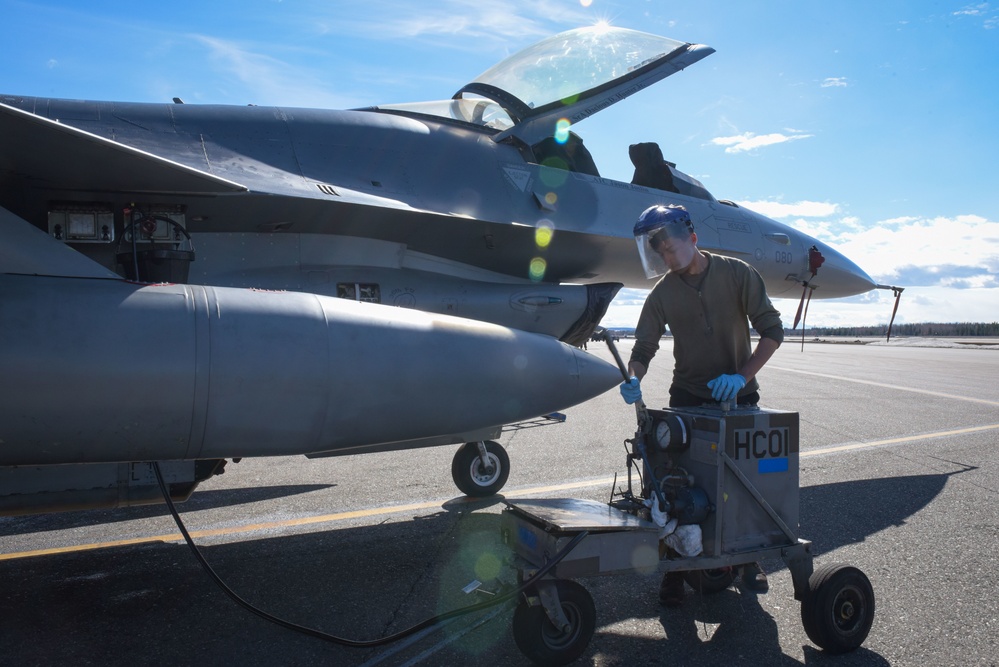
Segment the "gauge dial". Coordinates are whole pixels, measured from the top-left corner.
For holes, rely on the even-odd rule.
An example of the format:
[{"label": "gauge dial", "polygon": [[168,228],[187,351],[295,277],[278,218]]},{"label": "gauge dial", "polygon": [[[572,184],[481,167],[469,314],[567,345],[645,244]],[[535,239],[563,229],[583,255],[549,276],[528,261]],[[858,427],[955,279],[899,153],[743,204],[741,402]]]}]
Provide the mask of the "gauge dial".
[{"label": "gauge dial", "polygon": [[676,415],[669,415],[664,418],[657,420],[654,426],[654,434],[656,445],[662,450],[672,449],[679,451],[686,449],[689,444],[689,440],[688,427],[680,417]]},{"label": "gauge dial", "polygon": [[667,420],[659,420],[655,426],[655,436],[658,446],[662,449],[667,449],[671,443],[671,428]]}]

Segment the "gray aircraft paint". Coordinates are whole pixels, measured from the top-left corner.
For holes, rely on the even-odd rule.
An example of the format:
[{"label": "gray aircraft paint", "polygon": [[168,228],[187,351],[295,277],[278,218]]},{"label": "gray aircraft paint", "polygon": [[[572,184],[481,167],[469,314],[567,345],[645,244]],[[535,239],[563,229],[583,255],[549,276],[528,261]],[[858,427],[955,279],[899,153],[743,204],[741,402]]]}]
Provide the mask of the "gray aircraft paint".
[{"label": "gray aircraft paint", "polygon": [[0,405],[0,465],[28,465],[306,454],[421,438],[440,437],[528,419],[582,402],[614,386],[620,379],[617,368],[552,338],[487,323],[310,294],[182,285],[142,285],[116,280],[1,275],[0,368],[4,391]]}]

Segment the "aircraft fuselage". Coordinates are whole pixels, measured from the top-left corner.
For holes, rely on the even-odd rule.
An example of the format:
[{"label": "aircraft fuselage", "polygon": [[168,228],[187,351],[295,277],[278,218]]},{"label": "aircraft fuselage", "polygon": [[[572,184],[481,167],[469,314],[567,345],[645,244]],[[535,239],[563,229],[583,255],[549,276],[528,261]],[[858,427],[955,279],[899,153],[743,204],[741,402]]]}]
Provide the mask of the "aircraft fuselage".
[{"label": "aircraft fuselage", "polygon": [[[875,285],[862,270],[834,249],[802,233],[732,203],[652,189],[597,176],[538,165],[527,147],[493,141],[491,131],[462,123],[379,112],[172,104],[135,104],[4,97],[3,102],[103,138],[244,186],[244,192],[194,193],[166,188],[133,171],[110,184],[100,170],[80,165],[74,177],[51,183],[32,181],[26,202],[20,186],[15,194],[6,183],[0,193],[0,203],[39,224],[51,202],[111,200],[114,211],[133,201],[183,207],[191,235],[210,233],[297,235],[304,247],[312,235],[373,239],[484,272],[480,277],[517,282],[570,283],[620,282],[630,287],[650,287],[637,261],[631,227],[641,210],[655,203],[683,204],[691,213],[702,249],[743,258],[762,272],[771,296],[793,295],[801,280],[809,279],[807,249],[815,245],[827,260],[814,282],[816,299],[846,296],[869,290]],[[218,285],[217,257],[206,256],[193,267],[200,282]],[[342,259],[281,257],[300,271],[342,264]],[[244,261],[244,278],[249,279],[257,263],[269,267],[276,260],[255,255]],[[538,245],[538,229],[553,230],[548,245]],[[456,265],[435,267],[447,276],[461,274]],[[246,284],[268,287],[259,274]],[[8,171],[18,173],[18,165],[3,164]],[[94,256],[100,252],[92,246],[83,249]],[[393,258],[373,260],[382,267]]]}]

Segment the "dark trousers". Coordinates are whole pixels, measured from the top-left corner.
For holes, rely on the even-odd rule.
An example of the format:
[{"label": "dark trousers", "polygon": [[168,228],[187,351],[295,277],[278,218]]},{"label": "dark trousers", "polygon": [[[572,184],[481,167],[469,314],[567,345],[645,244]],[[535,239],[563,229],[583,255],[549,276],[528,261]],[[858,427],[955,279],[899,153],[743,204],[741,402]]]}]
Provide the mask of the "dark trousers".
[{"label": "dark trousers", "polygon": [[[680,407],[699,407],[705,404],[715,403],[712,399],[706,399],[691,393],[673,384],[669,390],[670,398],[669,403],[669,407],[679,408]],[[754,405],[758,404],[760,397],[758,392],[752,393],[737,397],[737,405]]]}]

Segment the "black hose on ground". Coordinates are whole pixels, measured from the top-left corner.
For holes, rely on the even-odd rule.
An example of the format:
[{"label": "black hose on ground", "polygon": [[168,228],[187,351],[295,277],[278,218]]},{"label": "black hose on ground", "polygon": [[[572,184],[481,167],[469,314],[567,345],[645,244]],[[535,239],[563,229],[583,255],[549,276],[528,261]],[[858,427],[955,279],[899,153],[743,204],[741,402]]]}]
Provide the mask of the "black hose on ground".
[{"label": "black hose on ground", "polygon": [[405,630],[382,638],[370,640],[356,640],[338,637],[319,630],[300,625],[277,617],[254,606],[242,598],[228,586],[211,567],[194,542],[183,523],[170,497],[157,461],[152,464],[160,489],[168,508],[185,540],[196,558],[208,574],[224,593],[240,606],[263,619],[290,630],[340,645],[359,648],[370,648],[388,644],[412,635],[422,630],[450,619],[487,609],[506,602],[530,589],[534,584],[546,575],[588,535],[587,530],[578,534],[547,563],[515,589],[499,595],[487,601],[450,611],[427,619]]}]

